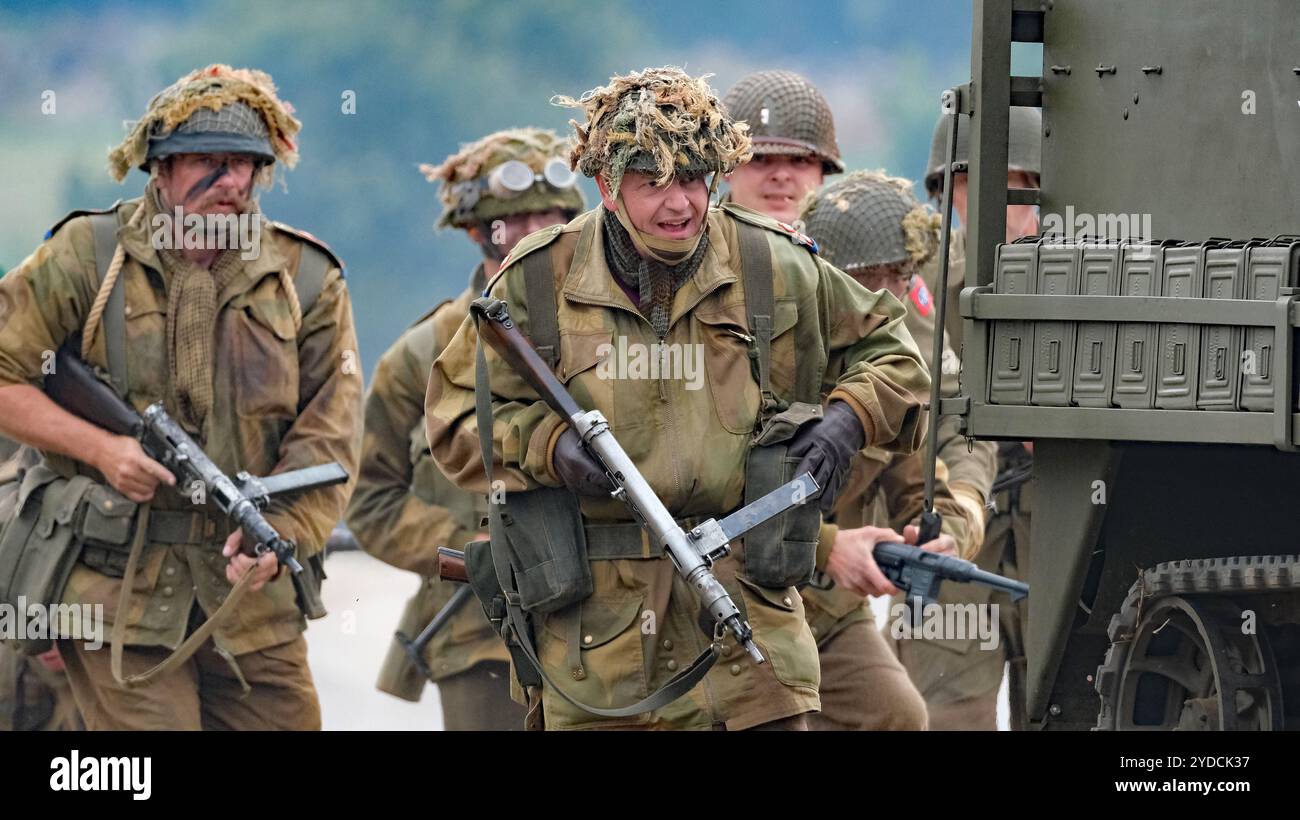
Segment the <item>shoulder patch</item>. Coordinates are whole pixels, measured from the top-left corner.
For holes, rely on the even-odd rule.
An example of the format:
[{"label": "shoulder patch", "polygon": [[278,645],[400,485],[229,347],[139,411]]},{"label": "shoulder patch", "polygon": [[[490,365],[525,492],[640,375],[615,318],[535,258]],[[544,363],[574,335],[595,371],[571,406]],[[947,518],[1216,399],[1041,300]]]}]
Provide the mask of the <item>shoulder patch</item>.
[{"label": "shoulder patch", "polygon": [[294,228],[282,222],[272,220],[268,222],[279,231],[293,236],[315,247],[324,253],[342,273],[345,269],[345,265],[339,256],[322,240],[307,231]]},{"label": "shoulder patch", "polygon": [[787,237],[795,244],[806,247],[814,254],[819,253],[819,248],[815,240],[800,231],[794,226],[774,219],[764,214],[749,209],[728,200],[720,203],[719,207],[733,217],[752,225],[770,230]]},{"label": "shoulder patch", "polygon": [[48,229],[43,238],[44,241],[48,241],[63,225],[75,218],[81,216],[113,213],[121,204],[123,200],[119,199],[107,208],[103,209],[80,209],[72,211],[65,215],[61,219]]},{"label": "shoulder patch", "polygon": [[929,291],[922,277],[916,276],[915,283],[911,290],[910,297],[920,316],[925,317],[929,316],[933,308],[933,302]]},{"label": "shoulder patch", "polygon": [[[538,249],[543,248],[554,242],[564,231],[566,226],[561,224],[548,227],[527,236],[520,240],[502,261],[499,266],[497,276],[491,277],[494,283],[502,271],[521,258]],[[488,282],[487,289],[491,288],[492,282]]]}]

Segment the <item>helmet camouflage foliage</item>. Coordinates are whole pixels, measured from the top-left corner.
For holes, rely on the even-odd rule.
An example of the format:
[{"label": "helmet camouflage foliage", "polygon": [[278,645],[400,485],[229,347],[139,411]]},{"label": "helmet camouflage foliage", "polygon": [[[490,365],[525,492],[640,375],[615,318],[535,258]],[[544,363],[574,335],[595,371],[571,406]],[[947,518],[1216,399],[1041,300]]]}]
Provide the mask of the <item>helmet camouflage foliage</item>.
[{"label": "helmet camouflage foliage", "polygon": [[823,258],[845,271],[884,265],[911,265],[919,268],[928,262],[938,247],[941,222],[938,214],[916,199],[909,180],[889,176],[880,171],[855,171],[809,195],[803,205],[804,231],[817,241]]},{"label": "helmet camouflage foliage", "polygon": [[676,67],[662,67],[610,78],[609,85],[592,89],[576,100],[562,95],[552,99],[553,104],[582,109],[586,117],[585,123],[569,120],[576,132],[569,165],[589,177],[604,174],[612,196],[617,196],[623,175],[628,169],[653,174],[658,184],[667,184],[676,173],[729,173],[752,156],[751,143],[745,124],[731,121],[707,83],[707,75],[694,79]]},{"label": "helmet camouflage foliage", "polygon": [[829,104],[813,84],[799,74],[782,70],[767,70],[749,74],[736,83],[723,99],[724,107],[731,117],[748,125],[755,155],[772,154],[794,156],[816,156],[822,160],[825,174],[841,173],[845,170],[836,140],[834,122]]},{"label": "helmet camouflage foliage", "polygon": [[[1037,108],[1013,106],[1009,110],[1008,149],[1008,160],[1009,170],[1018,170],[1041,175],[1041,111]],[[942,191],[945,155],[949,122],[948,115],[941,115],[933,133],[925,184],[927,190],[931,196],[938,196]],[[959,122],[956,157],[957,162],[969,162],[970,126],[968,117]]]},{"label": "helmet camouflage foliage", "polygon": [[275,86],[269,74],[253,69],[234,69],[227,65],[215,64],[186,75],[153,97],[143,118],[134,124],[124,141],[109,153],[110,174],[120,182],[133,166],[147,171],[150,161],[176,153],[246,153],[254,155],[267,164],[258,180],[262,184],[270,182],[271,164],[278,161],[291,169],[299,159],[295,139],[302,125],[293,115],[293,107],[277,97]]},{"label": "helmet camouflage foliage", "polygon": [[558,208],[573,216],[585,208],[584,198],[576,184],[566,188],[558,188],[541,179],[514,197],[499,197],[476,183],[485,180],[495,168],[512,160],[523,161],[534,173],[541,173],[550,159],[565,159],[567,144],[553,131],[534,128],[518,128],[496,132],[464,147],[438,165],[422,164],[419,169],[429,182],[441,182],[439,197],[444,207],[436,227],[464,227],[511,215],[541,212]]}]

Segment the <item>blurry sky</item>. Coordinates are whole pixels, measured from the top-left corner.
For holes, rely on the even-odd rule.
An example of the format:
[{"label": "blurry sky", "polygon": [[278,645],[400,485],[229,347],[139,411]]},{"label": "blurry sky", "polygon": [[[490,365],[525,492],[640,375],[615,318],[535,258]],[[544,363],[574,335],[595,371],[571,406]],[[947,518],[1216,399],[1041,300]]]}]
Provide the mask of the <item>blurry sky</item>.
[{"label": "blurry sky", "polygon": [[[420,162],[438,162],[461,144],[500,128],[527,124],[566,130],[570,112],[547,103],[556,92],[576,96],[619,72],[667,63],[716,76],[710,81],[720,96],[746,72],[781,67],[803,73],[822,90],[834,110],[840,146],[849,167],[883,168],[914,180],[922,176],[941,90],[969,77],[970,0],[853,0],[849,2],[705,2],[554,0],[543,2],[256,2],[31,2],[0,0],[0,267],[11,268],[36,247],[47,227],[72,208],[94,208],[139,195],[146,177],[137,171],[119,186],[106,175],[106,154],[123,136],[123,121],[139,118],[151,95],[191,69],[216,61],[268,70],[303,122],[300,164],[285,176],[287,187],[262,194],[262,208],[272,217],[322,236],[346,261],[366,369],[406,326],[439,300],[459,293],[476,258],[476,248],[458,231],[435,233],[436,191],[415,169]],[[1016,71],[1036,74],[1034,62],[1018,53]],[[356,114],[342,113],[346,91],[355,92]],[[49,91],[53,91],[54,114],[41,112]]]}]

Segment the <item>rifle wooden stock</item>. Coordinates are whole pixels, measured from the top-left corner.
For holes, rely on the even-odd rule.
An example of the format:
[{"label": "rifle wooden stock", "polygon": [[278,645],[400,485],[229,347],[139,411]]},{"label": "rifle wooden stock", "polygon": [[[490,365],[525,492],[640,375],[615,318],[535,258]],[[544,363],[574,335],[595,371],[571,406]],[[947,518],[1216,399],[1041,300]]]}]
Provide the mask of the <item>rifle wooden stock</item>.
[{"label": "rifle wooden stock", "polygon": [[526,381],[553,410],[567,421],[583,411],[512,320],[503,322],[493,320],[490,307],[486,310],[476,302],[471,308],[483,315],[484,321],[478,322],[478,331],[482,339],[522,378]]},{"label": "rifle wooden stock", "polygon": [[465,563],[465,556],[463,551],[453,549],[445,547],[438,547],[437,552],[438,577],[442,580],[468,584],[469,580]]},{"label": "rifle wooden stock", "polygon": [[65,345],[56,352],[54,372],[45,377],[44,386],[45,393],[65,410],[112,433],[138,438],[143,426],[143,421],[139,413],[116,394],[111,388],[96,377],[90,367]]}]

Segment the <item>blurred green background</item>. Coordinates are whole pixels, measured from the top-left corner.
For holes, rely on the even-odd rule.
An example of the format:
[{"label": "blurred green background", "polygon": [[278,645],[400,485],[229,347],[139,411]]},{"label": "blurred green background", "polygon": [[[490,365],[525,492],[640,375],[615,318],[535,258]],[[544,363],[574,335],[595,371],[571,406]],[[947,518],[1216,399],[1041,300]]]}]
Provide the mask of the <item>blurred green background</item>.
[{"label": "blurred green background", "polygon": [[[435,190],[415,169],[420,162],[437,162],[464,143],[499,128],[530,124],[566,131],[570,112],[548,103],[554,93],[576,95],[630,69],[669,64],[716,76],[710,81],[720,97],[743,74],[765,68],[787,68],[804,74],[822,90],[835,112],[839,143],[849,168],[882,168],[917,181],[922,176],[941,90],[969,77],[970,0],[829,0],[825,2],[674,2],[563,0],[512,2],[318,2],[238,0],[195,2],[0,2],[0,268],[12,268],[37,246],[47,227],[72,208],[101,207],[140,194],[146,176],[136,171],[120,186],[106,172],[106,154],[123,136],[123,121],[137,119],[153,94],[187,71],[216,61],[268,70],[302,122],[300,165],[260,201],[268,215],[323,237],[345,259],[366,370],[402,330],[433,304],[462,290],[477,250],[460,232],[431,230],[438,213]],[[1035,55],[1018,52],[1012,62],[1019,73],[1036,73]],[[343,113],[344,94],[355,93],[355,114]],[[42,113],[47,91],[53,91],[54,114]]]}]

